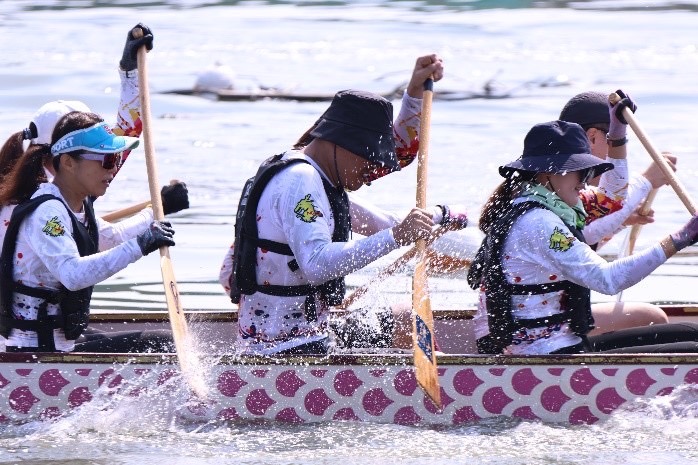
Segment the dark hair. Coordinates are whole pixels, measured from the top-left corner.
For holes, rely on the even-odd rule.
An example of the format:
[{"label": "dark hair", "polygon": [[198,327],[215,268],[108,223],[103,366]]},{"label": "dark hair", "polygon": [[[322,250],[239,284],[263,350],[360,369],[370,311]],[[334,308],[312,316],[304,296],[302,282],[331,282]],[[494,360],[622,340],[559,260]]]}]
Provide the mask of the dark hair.
[{"label": "dark hair", "polygon": [[2,183],[4,179],[10,172],[24,152],[23,143],[25,136],[25,131],[19,131],[19,132],[12,134],[6,141],[0,149],[0,183]]},{"label": "dark hair", "polygon": [[6,175],[2,177],[0,184],[0,206],[19,203],[30,198],[32,194],[36,191],[40,183],[48,181],[44,169],[44,161],[49,160],[51,156],[49,146],[44,144],[32,144],[22,154]]},{"label": "dark hair", "polygon": [[516,175],[507,177],[492,193],[483,207],[479,220],[479,228],[484,234],[488,234],[490,229],[494,223],[511,205],[511,203],[521,191],[524,183],[531,180],[531,176],[522,176]]},{"label": "dark hair", "polygon": [[[73,131],[87,128],[95,124],[103,121],[103,118],[94,113],[73,111],[66,114],[57,121],[52,134],[51,145],[55,144],[63,136]],[[71,152],[66,154],[62,154],[54,157],[52,161],[54,169],[59,172],[60,158],[64,155],[68,155],[78,159],[80,152]]]},{"label": "dark hair", "polygon": [[[2,167],[8,169],[7,173],[0,172],[0,206],[10,204],[16,204],[29,199],[41,183],[47,181],[43,163],[51,159],[54,169],[58,172],[60,156],[52,157],[49,144],[32,144],[12,162],[12,156],[16,156],[17,144],[16,134],[12,136],[13,141],[8,140],[3,148]],[[52,144],[66,134],[72,131],[89,127],[104,120],[96,114],[75,111],[64,115],[57,123],[52,134]],[[79,157],[80,152],[67,154],[75,158]],[[5,146],[9,145],[8,151],[4,152]]]}]

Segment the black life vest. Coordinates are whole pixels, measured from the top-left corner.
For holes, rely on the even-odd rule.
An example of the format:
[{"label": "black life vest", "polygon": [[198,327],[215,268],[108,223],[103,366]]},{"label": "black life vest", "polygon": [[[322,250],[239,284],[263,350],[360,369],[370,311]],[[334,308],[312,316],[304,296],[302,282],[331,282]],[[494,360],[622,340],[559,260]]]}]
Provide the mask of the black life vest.
[{"label": "black life vest", "polygon": [[[486,304],[490,334],[477,340],[479,353],[500,353],[511,343],[514,332],[521,328],[534,328],[567,322],[578,337],[583,337],[595,326],[591,311],[590,290],[567,280],[543,284],[523,285],[508,283],[502,269],[502,254],[505,241],[516,219],[533,208],[548,208],[538,202],[528,201],[515,204],[498,218],[483,241],[469,270],[468,277],[469,286],[477,290],[481,284],[485,286]],[[515,319],[512,314],[512,295],[537,295],[556,291],[564,291],[565,299],[561,300],[562,312],[554,315],[533,319]],[[584,243],[584,237],[579,229],[569,228],[577,239]]]},{"label": "black life vest", "polygon": [[[63,286],[58,290],[30,287],[13,280],[16,243],[20,226],[24,219],[44,202],[52,199],[61,200],[52,194],[44,194],[17,205],[12,214],[2,248],[2,257],[0,261],[0,334],[7,338],[13,328],[21,330],[37,332],[40,351],[55,351],[53,329],[62,328],[68,340],[76,340],[83,332],[89,323],[89,308],[93,286],[71,292]],[[84,202],[85,215],[88,223],[87,227],[77,219],[67,206],[62,202],[70,214],[73,230],[73,234],[80,256],[92,255],[98,251],[98,228],[91,200]],[[15,292],[45,300],[39,307],[37,320],[21,320],[14,318],[12,309],[13,305],[13,296]],[[47,315],[48,303],[60,305],[61,311],[60,315]]]},{"label": "black life vest", "polygon": [[[256,280],[256,271],[257,249],[262,248],[278,254],[294,257],[288,244],[260,238],[258,232],[256,215],[258,203],[265,188],[273,176],[292,164],[301,162],[308,163],[306,160],[297,158],[283,158],[283,153],[270,157],[261,164],[256,175],[245,183],[238,206],[236,217],[235,230],[233,269],[230,280],[231,299],[235,304],[239,303],[241,294],[251,295],[257,292],[277,296],[306,296],[305,311],[308,321],[315,321],[315,293],[317,292],[328,305],[338,305],[343,300],[345,293],[345,282],[343,277],[333,279],[318,286],[304,285],[293,286],[273,285],[259,285]],[[332,237],[332,242],[346,242],[349,238],[351,227],[348,197],[343,189],[332,186],[327,180],[323,178],[323,185],[334,215],[335,225]],[[287,263],[290,269],[295,272],[300,267],[294,258]]]}]

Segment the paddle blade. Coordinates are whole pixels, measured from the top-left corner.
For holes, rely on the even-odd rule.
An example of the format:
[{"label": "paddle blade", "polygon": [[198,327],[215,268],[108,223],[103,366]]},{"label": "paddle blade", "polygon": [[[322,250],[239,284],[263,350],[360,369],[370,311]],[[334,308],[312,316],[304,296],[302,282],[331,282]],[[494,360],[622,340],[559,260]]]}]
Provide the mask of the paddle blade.
[{"label": "paddle blade", "polygon": [[204,371],[197,354],[197,349],[189,332],[178,290],[171,261],[167,247],[162,247],[161,252],[161,269],[170,323],[181,370],[188,385],[199,399],[207,399],[208,389],[203,376]]},{"label": "paddle blade", "polygon": [[416,377],[418,383],[425,393],[438,409],[442,410],[438,372],[435,353],[433,316],[428,288],[427,273],[427,260],[420,260],[416,265],[413,278],[413,313],[414,361]]}]

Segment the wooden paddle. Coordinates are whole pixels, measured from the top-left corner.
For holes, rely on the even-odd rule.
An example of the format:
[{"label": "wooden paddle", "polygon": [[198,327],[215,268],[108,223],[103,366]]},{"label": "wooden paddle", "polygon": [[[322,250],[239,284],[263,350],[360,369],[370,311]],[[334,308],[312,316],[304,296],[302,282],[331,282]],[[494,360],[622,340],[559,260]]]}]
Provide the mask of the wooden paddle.
[{"label": "wooden paddle", "polygon": [[[442,410],[438,372],[435,353],[433,316],[428,287],[427,275],[426,244],[424,239],[419,239],[416,244],[416,250],[418,261],[414,269],[412,304],[414,314],[413,331],[414,362],[417,382],[438,409]],[[431,109],[433,97],[433,79],[429,78],[425,81],[421,115],[417,172],[417,183],[416,204],[417,208],[426,208],[426,201],[427,161],[430,135]]]},{"label": "wooden paddle", "polygon": [[[660,168],[668,180],[670,184],[691,215],[695,214],[697,210],[696,205],[689,196],[685,188],[677,177],[665,158],[656,150],[645,133],[640,126],[632,112],[626,106],[622,111],[623,116],[628,124],[633,130],[642,144],[655,162]],[[609,95],[609,102],[614,105],[621,100],[620,96],[614,92]]]},{"label": "wooden paddle", "polygon": [[[642,224],[634,224],[626,236],[621,246],[617,258],[623,258],[632,255],[636,241],[642,226]],[[644,216],[648,215],[651,209],[651,205],[659,189],[655,188],[650,191],[650,192],[642,204],[638,212],[639,214]],[[616,301],[621,303],[623,295],[623,289],[616,296]]]},{"label": "wooden paddle", "polygon": [[128,217],[132,216],[141,211],[145,208],[151,205],[151,201],[149,200],[130,205],[124,208],[107,213],[101,216],[102,219],[108,222],[116,222]]},{"label": "wooden paddle", "polygon": [[[631,228],[628,234],[628,242],[626,256],[630,256],[633,253],[638,236],[643,225],[641,224],[634,224]],[[640,208],[638,213],[643,216],[647,216],[651,210],[651,206],[659,189],[655,188],[650,191]]]},{"label": "wooden paddle", "polygon": [[[204,400],[207,396],[207,387],[201,376],[202,372],[197,352],[191,338],[179,297],[179,293],[169,253],[169,247],[164,246],[160,248],[160,263],[169,317],[179,363],[181,369],[185,379],[195,395]],[[145,152],[145,158],[152,206],[155,220],[164,220],[164,214],[159,187],[152,132],[152,124],[146,55],[147,49],[143,46],[138,49],[137,57],[140,94],[141,114]],[[143,30],[136,26],[132,31],[132,37],[138,38],[143,36]]]},{"label": "wooden paddle", "polygon": [[[393,263],[382,270],[365,284],[355,290],[341,302],[338,308],[343,309],[349,308],[353,303],[364,295],[373,287],[399,270],[413,258],[417,255],[418,252],[416,244],[393,262]],[[427,241],[427,246],[433,242],[451,229],[445,226],[440,226],[434,230],[432,234]]]}]

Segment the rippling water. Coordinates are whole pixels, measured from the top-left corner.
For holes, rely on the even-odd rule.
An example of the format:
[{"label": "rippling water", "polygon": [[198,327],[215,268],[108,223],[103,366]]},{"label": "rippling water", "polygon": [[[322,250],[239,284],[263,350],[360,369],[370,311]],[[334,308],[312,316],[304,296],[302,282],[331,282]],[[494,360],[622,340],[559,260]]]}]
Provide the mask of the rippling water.
[{"label": "rippling water", "polygon": [[[173,217],[178,242],[171,255],[187,309],[227,309],[228,303],[216,281],[221,259],[232,238],[232,220],[240,187],[261,160],[288,147],[316,118],[328,104],[273,101],[225,102],[164,92],[192,87],[198,72],[218,62],[234,67],[241,88],[265,85],[301,92],[331,93],[350,86],[385,93],[407,80],[416,56],[435,51],[445,58],[447,76],[436,89],[477,94],[488,84],[501,99],[435,100],[433,112],[428,189],[429,203],[462,203],[475,213],[498,182],[496,167],[520,155],[524,133],[535,123],[555,119],[568,97],[588,89],[611,91],[621,87],[631,93],[640,106],[637,117],[659,150],[670,150],[679,156],[680,177],[692,195],[698,197],[698,117],[698,43],[695,32],[698,1],[387,1],[327,2],[166,0],[162,1],[4,0],[0,5],[0,133],[8,135],[25,127],[34,111],[44,102],[60,98],[81,100],[112,120],[119,92],[116,68],[127,29],[141,20],[155,30],[155,49],[148,56],[160,181],[181,177],[190,187],[192,208]],[[380,465],[423,462],[501,464],[697,463],[698,394],[686,388],[667,397],[637,403],[600,425],[569,427],[524,422],[490,421],[459,428],[432,429],[342,423],[308,426],[217,424],[182,424],[176,415],[181,398],[164,396],[122,406],[97,405],[55,422],[0,427],[0,463],[169,463],[321,464],[345,461]],[[96,308],[163,308],[157,258],[151,255],[99,286],[95,299]],[[626,299],[694,301],[695,259],[679,257],[662,266],[648,281],[626,291]],[[105,213],[148,198],[143,152],[136,152],[98,206]],[[416,170],[412,167],[376,183],[362,193],[389,210],[406,211],[414,204]],[[644,229],[639,244],[652,242],[687,220],[686,210],[667,187],[655,200],[657,223]],[[465,305],[473,301],[461,278],[433,280],[435,305]],[[641,170],[650,159],[634,139],[630,142],[631,170]],[[350,277],[350,284],[360,284],[395,257],[390,257]],[[410,298],[405,274],[388,290],[396,300]]]}]

